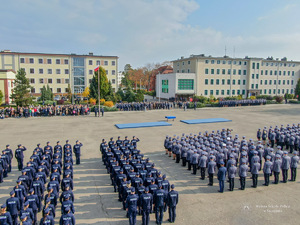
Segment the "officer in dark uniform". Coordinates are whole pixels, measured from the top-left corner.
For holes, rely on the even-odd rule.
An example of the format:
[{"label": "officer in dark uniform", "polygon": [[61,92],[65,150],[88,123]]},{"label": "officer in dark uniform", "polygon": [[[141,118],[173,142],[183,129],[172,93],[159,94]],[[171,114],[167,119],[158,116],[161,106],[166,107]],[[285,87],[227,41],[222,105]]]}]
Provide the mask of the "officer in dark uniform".
[{"label": "officer in dark uniform", "polygon": [[136,220],[137,210],[139,199],[138,195],[135,194],[135,189],[133,186],[131,189],[131,193],[126,199],[125,207],[128,213],[129,219],[129,223],[130,225],[134,225],[136,224]]},{"label": "officer in dark uniform", "polygon": [[154,194],[153,199],[155,215],[157,224],[161,224],[163,220],[163,214],[165,207],[166,201],[166,197],[167,197],[165,192],[162,188],[162,185],[160,184],[158,185],[158,189]]},{"label": "officer in dark uniform", "polygon": [[34,220],[34,214],[31,208],[29,208],[29,202],[25,202],[24,204],[24,208],[20,210],[20,218],[22,221],[22,216],[28,219],[25,220],[25,221],[30,222],[31,225]]},{"label": "officer in dark uniform", "polygon": [[15,159],[16,157],[18,164],[18,168],[20,172],[23,168],[23,162],[24,156],[23,151],[26,151],[27,150],[26,147],[25,147],[20,144],[19,144],[17,149],[15,151]]},{"label": "officer in dark uniform", "polygon": [[140,197],[140,206],[142,210],[142,224],[144,225],[148,225],[150,220],[150,218],[149,214],[152,213],[153,198],[152,194],[149,193],[149,189],[147,186],[145,189],[145,193],[143,193]]},{"label": "officer in dark uniform", "polygon": [[245,184],[248,170],[248,166],[246,164],[246,160],[247,159],[243,158],[241,159],[241,163],[239,167],[240,184],[241,185],[240,190],[244,190],[245,188]]},{"label": "officer in dark uniform", "polygon": [[299,161],[299,158],[298,153],[299,152],[295,151],[294,150],[293,155],[291,159],[291,165],[290,163],[291,172],[291,177],[290,181],[295,181],[296,179],[296,173]]},{"label": "officer in dark uniform", "polygon": [[75,153],[76,159],[76,164],[80,164],[80,151],[81,153],[80,148],[83,146],[81,142],[77,140],[76,143],[73,148],[73,152]]},{"label": "officer in dark uniform", "polygon": [[0,217],[0,224],[5,224],[12,225],[13,223],[10,212],[7,212],[6,209],[6,204],[4,204],[1,206]]},{"label": "officer in dark uniform", "polygon": [[219,192],[222,193],[223,193],[224,189],[224,184],[226,177],[227,168],[225,166],[224,168],[224,163],[222,160],[220,163],[220,167],[218,171],[219,189],[220,188]]},{"label": "officer in dark uniform", "polygon": [[282,162],[282,166],[281,164],[282,171],[283,181],[280,182],[286,183],[287,181],[288,175],[288,171],[290,167],[291,159],[288,155],[288,153],[289,152],[285,151],[283,153]]},{"label": "officer in dark uniform", "polygon": [[10,148],[9,149],[10,145],[6,145],[6,150],[5,148],[2,152],[3,154],[7,154],[9,157],[9,163],[8,172],[11,172],[11,162],[13,157],[13,153],[11,149]]},{"label": "officer in dark uniform", "polygon": [[174,190],[175,186],[173,183],[171,186],[171,191],[167,194],[167,198],[166,203],[169,209],[169,222],[173,223],[175,222],[176,214],[176,206],[178,203],[179,197],[178,192]]},{"label": "officer in dark uniform", "polygon": [[39,199],[37,195],[34,194],[34,190],[32,187],[29,191],[29,194],[31,195],[26,196],[25,201],[29,203],[29,207],[32,209],[34,216],[34,218],[33,221],[35,225],[37,221],[37,215],[39,203]]},{"label": "officer in dark uniform", "polygon": [[61,214],[63,215],[61,216],[59,224],[62,225],[67,224],[71,225],[75,225],[75,218],[72,212],[71,211],[70,207],[67,207],[65,210],[65,214]]},{"label": "officer in dark uniform", "polygon": [[13,221],[13,225],[18,225],[18,214],[21,209],[21,205],[19,200],[16,196],[15,198],[15,192],[13,191],[11,191],[10,194],[11,197],[6,200],[7,211],[10,212]]}]

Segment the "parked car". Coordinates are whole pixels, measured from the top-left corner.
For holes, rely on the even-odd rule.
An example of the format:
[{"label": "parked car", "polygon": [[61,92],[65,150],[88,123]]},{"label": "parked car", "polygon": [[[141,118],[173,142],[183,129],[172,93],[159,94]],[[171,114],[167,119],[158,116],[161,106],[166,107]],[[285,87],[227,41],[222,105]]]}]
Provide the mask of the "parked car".
[{"label": "parked car", "polygon": [[56,101],[60,100],[60,96],[59,95],[55,95],[54,100]]}]

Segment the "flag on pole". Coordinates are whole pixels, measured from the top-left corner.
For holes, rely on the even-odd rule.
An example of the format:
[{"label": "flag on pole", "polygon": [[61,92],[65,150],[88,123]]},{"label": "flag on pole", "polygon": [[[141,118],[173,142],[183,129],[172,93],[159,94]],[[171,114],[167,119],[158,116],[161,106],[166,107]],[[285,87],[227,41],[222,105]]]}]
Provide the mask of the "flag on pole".
[{"label": "flag on pole", "polygon": [[95,68],[94,71],[97,72],[98,71],[100,66],[99,66]]}]

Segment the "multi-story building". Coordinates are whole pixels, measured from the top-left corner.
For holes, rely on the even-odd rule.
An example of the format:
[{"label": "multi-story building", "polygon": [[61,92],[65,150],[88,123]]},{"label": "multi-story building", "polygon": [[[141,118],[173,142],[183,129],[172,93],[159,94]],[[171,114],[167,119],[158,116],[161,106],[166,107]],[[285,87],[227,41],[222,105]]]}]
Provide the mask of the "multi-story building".
[{"label": "multi-story building", "polygon": [[101,66],[105,69],[108,79],[111,83],[114,90],[117,90],[117,80],[118,56],[102,56],[91,53],[87,55],[67,54],[57,54],[35,53],[28,53],[12,52],[8,50],[0,51],[0,69],[7,70],[11,69],[12,70],[17,71],[21,68],[25,68],[26,75],[33,87],[32,92],[33,95],[39,95],[43,86],[48,84],[54,94],[60,94],[67,93],[69,84],[73,94],[74,93],[82,93],[86,87],[90,84],[96,67]]},{"label": "multi-story building", "polygon": [[[243,58],[217,57],[207,56],[203,55],[192,55],[187,58],[182,57],[179,59],[172,61],[175,74],[180,73],[187,74],[191,73],[195,74],[193,89],[194,93],[199,96],[204,96],[208,97],[212,95],[216,97],[221,97],[243,95],[243,97],[248,97],[251,95],[283,95],[286,93],[293,94],[295,87],[300,76],[300,62],[293,61],[289,61],[285,58],[280,59],[274,59],[270,57],[266,59],[260,58],[253,58],[247,57]],[[168,96],[171,97],[175,97],[181,95],[179,92],[174,96]],[[174,73],[169,75],[171,79],[173,79]],[[160,89],[157,93],[162,92]],[[190,88],[192,86],[186,86]]]},{"label": "multi-story building", "polygon": [[[0,106],[1,104],[1,103],[9,104],[12,102],[10,98],[10,96],[12,93],[13,86],[13,82],[15,79],[15,71],[11,70],[0,70],[0,89],[2,92],[5,98],[1,99],[0,98]],[[2,100],[2,102],[1,101]]]},{"label": "multi-story building", "polygon": [[122,79],[124,76],[123,72],[121,71],[119,71],[117,75],[117,83],[118,87],[119,87],[122,81]]}]

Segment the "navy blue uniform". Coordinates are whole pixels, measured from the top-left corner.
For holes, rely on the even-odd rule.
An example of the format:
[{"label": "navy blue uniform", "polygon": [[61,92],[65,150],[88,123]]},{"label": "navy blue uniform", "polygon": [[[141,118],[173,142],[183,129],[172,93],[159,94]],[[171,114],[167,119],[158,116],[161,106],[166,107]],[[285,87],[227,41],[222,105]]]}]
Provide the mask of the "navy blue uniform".
[{"label": "navy blue uniform", "polygon": [[143,193],[140,197],[140,206],[142,210],[142,221],[143,225],[148,225],[150,220],[149,214],[153,212],[152,211],[153,198],[152,194],[148,193]]},{"label": "navy blue uniform", "polygon": [[18,164],[18,168],[20,172],[23,168],[23,162],[24,156],[23,151],[25,151],[27,150],[23,145],[22,149],[20,145],[15,151],[15,159],[16,157]]},{"label": "navy blue uniform", "polygon": [[163,219],[163,214],[165,206],[166,198],[166,194],[164,190],[162,189],[160,189],[156,191],[154,195],[154,203],[155,207],[154,210],[155,210],[156,222],[157,224],[161,224]]},{"label": "navy blue uniform", "polygon": [[80,148],[82,147],[82,143],[78,143],[80,144],[75,144],[73,148],[74,154],[75,152],[76,160],[76,164],[80,164]]},{"label": "navy blue uniform", "polygon": [[10,212],[13,222],[14,225],[17,225],[18,223],[18,214],[21,209],[21,205],[19,199],[15,197],[12,197],[6,200],[7,211]]},{"label": "navy blue uniform", "polygon": [[129,224],[131,225],[135,225],[136,223],[137,208],[139,199],[138,195],[134,194],[132,194],[128,196],[126,200],[126,204],[125,206],[127,210],[128,208]]},{"label": "navy blue uniform", "polygon": [[178,192],[174,190],[172,190],[168,193],[167,198],[167,205],[169,208],[169,222],[175,222],[176,214],[176,206],[178,203],[179,198],[178,196]]}]

